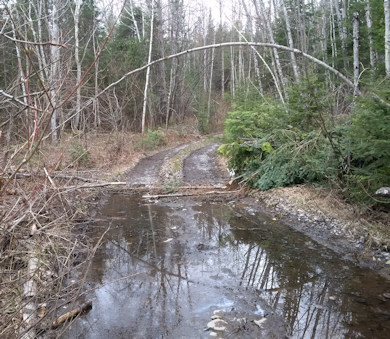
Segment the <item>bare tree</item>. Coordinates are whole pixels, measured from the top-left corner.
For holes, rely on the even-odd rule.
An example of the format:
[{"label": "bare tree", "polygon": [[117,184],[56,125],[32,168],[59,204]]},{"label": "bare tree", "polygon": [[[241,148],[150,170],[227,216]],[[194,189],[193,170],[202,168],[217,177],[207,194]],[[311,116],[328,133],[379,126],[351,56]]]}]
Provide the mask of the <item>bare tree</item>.
[{"label": "bare tree", "polygon": [[384,4],[385,22],[385,63],[386,73],[389,77],[390,73],[390,0],[384,0]]},{"label": "bare tree", "polygon": [[[294,46],[291,29],[290,24],[290,22],[286,6],[285,5],[285,0],[281,0],[281,7],[282,7],[285,19],[287,34],[289,46],[290,48],[294,48]],[[291,61],[292,66],[295,80],[299,82],[299,74],[297,65],[295,55],[294,53],[290,53]]]},{"label": "bare tree", "polygon": [[372,71],[374,70],[375,66],[375,58],[373,42],[372,29],[373,22],[372,24],[371,10],[370,1],[367,1],[366,8],[365,6],[366,14],[366,20],[368,32],[369,47],[370,65]]},{"label": "bare tree", "polygon": [[339,0],[334,0],[334,3],[337,21],[339,35],[341,43],[341,49],[343,58],[344,68],[347,69],[348,65],[346,58],[346,45],[345,47],[346,41],[346,29],[344,20],[345,14],[344,10],[344,6],[343,5],[341,10],[339,4]]},{"label": "bare tree", "polygon": [[[146,74],[144,92],[143,107],[142,116],[141,129],[143,135],[145,133],[145,129],[146,111],[147,106],[148,90],[150,78],[150,67],[147,67]],[[150,35],[149,47],[148,58],[148,65],[149,63],[150,65],[152,56],[153,38],[154,16],[154,5],[152,0],[151,13]]]},{"label": "bare tree", "polygon": [[[79,25],[80,13],[82,2],[82,0],[75,0],[74,19],[74,28],[75,50],[75,61],[77,70],[76,71],[76,83],[79,83],[81,80],[81,63],[79,55]],[[80,117],[81,111],[80,113],[81,101],[81,86],[78,86],[76,93],[76,109],[77,113],[73,120],[73,128],[78,130],[80,123]]]},{"label": "bare tree", "polygon": [[[278,50],[275,47],[273,50],[272,48],[275,64],[276,70],[279,77],[281,87],[285,97],[287,97],[286,86],[286,80],[284,76],[281,64]],[[263,21],[265,24],[268,35],[269,40],[272,45],[275,45],[275,41],[273,31],[271,25],[270,19],[266,12],[266,9],[264,4],[263,1],[259,1],[260,7],[260,11],[261,17]]]},{"label": "bare tree", "polygon": [[50,100],[52,109],[51,120],[52,141],[55,142],[59,139],[59,135],[57,127],[58,111],[57,106],[59,90],[60,82],[60,50],[59,43],[60,39],[59,24],[58,22],[59,18],[59,12],[58,8],[59,4],[58,0],[53,0],[52,4],[51,13],[51,20],[49,28],[51,40],[53,44],[50,47],[51,64],[50,73]]},{"label": "bare tree", "polygon": [[354,87],[355,87],[354,91],[355,93],[358,91],[359,85],[360,68],[359,55],[359,13],[355,12],[353,16],[353,54],[354,76]]}]

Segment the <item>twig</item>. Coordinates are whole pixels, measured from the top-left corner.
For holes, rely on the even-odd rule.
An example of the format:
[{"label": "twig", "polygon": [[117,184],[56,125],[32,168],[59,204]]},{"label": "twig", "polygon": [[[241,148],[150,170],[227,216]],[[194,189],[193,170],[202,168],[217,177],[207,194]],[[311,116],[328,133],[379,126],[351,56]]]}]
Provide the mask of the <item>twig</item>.
[{"label": "twig", "polygon": [[58,189],[63,190],[84,189],[92,188],[109,186],[128,185],[128,182],[103,182],[105,183],[100,183],[87,185],[83,185],[67,186],[61,187]]},{"label": "twig", "polygon": [[54,329],[58,327],[62,324],[69,320],[73,319],[73,318],[82,313],[88,312],[92,307],[92,300],[90,300],[78,307],[64,314],[55,320],[51,325],[51,329]]}]

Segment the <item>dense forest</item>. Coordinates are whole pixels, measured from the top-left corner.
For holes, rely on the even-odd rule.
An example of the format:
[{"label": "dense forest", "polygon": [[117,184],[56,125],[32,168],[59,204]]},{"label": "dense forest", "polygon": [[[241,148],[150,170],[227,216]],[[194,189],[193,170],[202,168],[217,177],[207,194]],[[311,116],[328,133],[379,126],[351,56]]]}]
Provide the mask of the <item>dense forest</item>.
[{"label": "dense forest", "polygon": [[375,0],[322,0],[222,1],[210,10],[203,2],[174,0],[164,1],[126,1],[107,6],[93,0],[60,1],[6,1],[1,8],[1,120],[3,156],[3,173],[15,173],[28,162],[43,141],[49,138],[55,144],[64,132],[113,131],[127,131],[153,134],[156,130],[184,124],[191,124],[201,133],[217,132],[225,117],[223,108],[226,103],[232,108],[226,123],[226,139],[229,144],[222,147],[219,152],[231,156],[231,167],[250,185],[263,189],[284,185],[325,180],[349,186],[352,194],[368,200],[375,189],[389,182],[389,111],[390,37],[389,1]]}]

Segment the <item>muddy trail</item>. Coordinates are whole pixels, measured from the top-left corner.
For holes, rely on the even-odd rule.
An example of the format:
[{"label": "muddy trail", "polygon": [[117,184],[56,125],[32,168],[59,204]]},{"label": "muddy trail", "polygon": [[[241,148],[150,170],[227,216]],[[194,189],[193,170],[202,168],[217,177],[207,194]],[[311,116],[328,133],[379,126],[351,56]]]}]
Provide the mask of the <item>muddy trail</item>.
[{"label": "muddy trail", "polygon": [[[387,338],[390,331],[390,282],[373,271],[342,259],[339,254],[321,245],[307,236],[250,206],[239,202],[232,196],[226,196],[223,200],[210,197],[201,199],[171,195],[152,198],[139,193],[117,192],[109,196],[90,229],[92,238],[97,242],[105,232],[105,239],[95,256],[86,279],[88,293],[85,300],[93,299],[93,309],[75,321],[64,335],[67,338],[340,338]],[[216,156],[217,142],[202,142],[183,145],[145,158],[125,175],[131,186],[142,187],[148,191],[178,182],[183,187],[215,187],[222,192],[229,178],[219,164]]]},{"label": "muddy trail", "polygon": [[227,170],[223,171],[218,163],[216,151],[221,143],[215,142],[200,141],[202,142],[189,143],[172,148],[141,159],[136,166],[125,175],[125,180],[128,180],[130,186],[153,188],[159,187],[173,183],[181,185],[190,184],[194,186],[208,185],[219,186],[226,184],[229,178]]}]

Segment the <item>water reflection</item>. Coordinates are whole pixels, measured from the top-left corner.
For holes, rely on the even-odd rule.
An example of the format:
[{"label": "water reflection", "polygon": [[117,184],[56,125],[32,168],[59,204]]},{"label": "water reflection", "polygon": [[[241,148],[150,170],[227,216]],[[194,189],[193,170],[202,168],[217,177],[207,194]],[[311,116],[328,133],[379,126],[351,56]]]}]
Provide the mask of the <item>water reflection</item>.
[{"label": "water reflection", "polygon": [[[98,338],[117,337],[147,338],[168,337],[196,338],[209,336],[209,332],[203,331],[214,310],[223,308],[235,318],[255,319],[259,313],[268,313],[269,326],[261,336],[272,335],[277,337],[286,334],[296,338],[386,337],[390,328],[390,305],[382,294],[389,291],[389,284],[371,271],[358,268],[341,260],[333,253],[316,244],[306,237],[263,215],[252,216],[244,211],[221,204],[202,204],[191,201],[164,202],[146,204],[133,197],[113,195],[102,212],[108,221],[101,228],[101,233],[107,223],[112,223],[112,229],[94,261],[88,280],[91,287],[99,287],[93,292],[95,297],[93,310],[75,324],[68,335]],[[229,327],[230,337],[244,338],[259,337],[261,329],[249,322],[242,328],[232,322]]]}]

